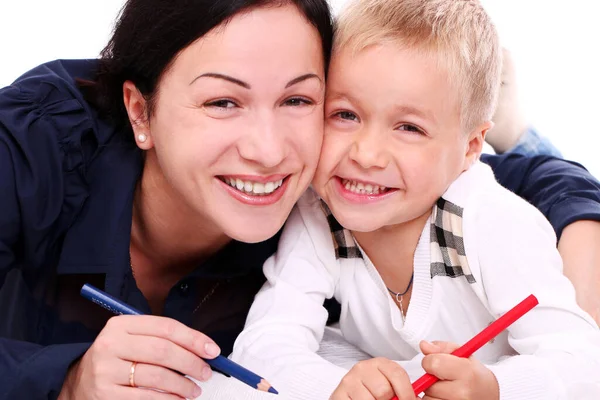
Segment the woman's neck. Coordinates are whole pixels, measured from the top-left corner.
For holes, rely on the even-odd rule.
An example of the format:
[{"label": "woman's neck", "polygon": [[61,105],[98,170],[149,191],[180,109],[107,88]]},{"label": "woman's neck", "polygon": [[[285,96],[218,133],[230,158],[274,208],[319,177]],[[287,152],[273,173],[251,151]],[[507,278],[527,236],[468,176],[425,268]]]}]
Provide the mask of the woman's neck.
[{"label": "woman's neck", "polygon": [[209,217],[209,211],[200,214],[181,199],[164,176],[159,165],[154,151],[149,151],[146,156],[142,178],[136,190],[134,198],[133,217],[131,236],[131,249],[137,255],[136,272],[142,270],[153,275],[163,276],[178,275],[182,277],[197,265],[210,257],[232,240],[220,230]]}]

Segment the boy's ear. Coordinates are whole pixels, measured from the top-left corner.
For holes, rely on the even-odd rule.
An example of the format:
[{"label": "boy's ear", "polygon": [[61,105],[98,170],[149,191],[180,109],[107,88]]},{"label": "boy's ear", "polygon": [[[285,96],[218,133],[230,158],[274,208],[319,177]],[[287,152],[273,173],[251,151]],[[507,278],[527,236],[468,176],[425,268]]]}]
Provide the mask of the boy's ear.
[{"label": "boy's ear", "polygon": [[147,114],[147,101],[137,88],[134,83],[130,81],[126,81],[123,85],[123,99],[124,103],[134,135],[134,139],[138,147],[143,150],[150,150],[153,146],[152,137],[150,133],[150,126]]},{"label": "boy's ear", "polygon": [[465,171],[469,169],[475,162],[479,160],[483,147],[485,139],[486,134],[494,125],[492,121],[487,121],[477,127],[469,134],[466,146],[465,161],[464,159],[463,170]]}]

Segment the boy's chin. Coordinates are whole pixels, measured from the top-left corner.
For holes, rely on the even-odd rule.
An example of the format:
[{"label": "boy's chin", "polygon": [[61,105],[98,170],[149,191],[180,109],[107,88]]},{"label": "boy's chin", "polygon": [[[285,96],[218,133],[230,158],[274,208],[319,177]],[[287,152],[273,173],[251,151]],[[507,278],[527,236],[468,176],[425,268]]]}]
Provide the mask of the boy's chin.
[{"label": "boy's chin", "polygon": [[339,223],[346,229],[351,231],[356,232],[366,233],[375,231],[381,228],[381,224],[374,220],[372,217],[370,218],[363,213],[362,215],[342,215],[334,216]]}]

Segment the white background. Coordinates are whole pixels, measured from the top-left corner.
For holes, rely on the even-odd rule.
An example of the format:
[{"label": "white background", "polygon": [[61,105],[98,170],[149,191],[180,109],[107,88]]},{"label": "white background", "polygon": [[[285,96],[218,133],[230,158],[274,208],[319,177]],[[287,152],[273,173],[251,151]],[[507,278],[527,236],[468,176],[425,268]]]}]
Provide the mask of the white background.
[{"label": "white background", "polygon": [[[600,111],[600,0],[482,0],[498,27],[503,44],[511,50],[516,60],[523,104],[531,121],[541,133],[549,137],[568,158],[581,162],[600,178],[600,151],[598,147],[600,132],[598,122]],[[0,0],[0,87],[7,85],[28,69],[40,63],[59,58],[81,58],[97,56],[109,36],[113,22],[124,0]],[[332,4],[337,11],[346,0],[334,0]]]}]

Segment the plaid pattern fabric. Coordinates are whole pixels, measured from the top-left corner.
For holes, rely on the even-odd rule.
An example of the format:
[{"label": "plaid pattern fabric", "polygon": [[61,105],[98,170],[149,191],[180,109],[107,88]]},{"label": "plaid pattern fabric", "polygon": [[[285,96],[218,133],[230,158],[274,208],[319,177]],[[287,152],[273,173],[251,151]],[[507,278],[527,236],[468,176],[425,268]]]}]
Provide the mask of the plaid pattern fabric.
[{"label": "plaid pattern fabric", "polygon": [[[475,279],[471,273],[465,253],[462,235],[462,221],[463,209],[441,197],[434,206],[431,221],[431,239],[430,243],[431,271],[431,277],[438,276],[457,277],[464,276],[469,283],[474,283]],[[335,218],[327,205],[321,200],[321,205],[327,219],[331,232],[337,259],[343,258],[347,259],[358,258],[363,258],[359,248],[350,231],[342,227]]]},{"label": "plaid pattern fabric", "polygon": [[463,208],[462,208],[440,197],[433,210],[431,221],[431,240],[430,244],[431,262],[431,276],[446,276],[454,278],[464,275],[469,283],[474,283],[475,279],[471,273],[465,252],[463,239],[462,224]]},{"label": "plaid pattern fabric", "polygon": [[334,217],[331,211],[325,202],[321,201],[321,205],[327,219],[331,232],[334,244],[336,257],[337,259],[344,258],[350,259],[351,258],[363,258],[359,248],[356,243],[350,231],[342,227]]}]

